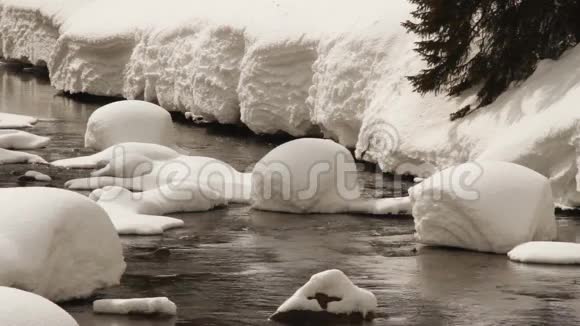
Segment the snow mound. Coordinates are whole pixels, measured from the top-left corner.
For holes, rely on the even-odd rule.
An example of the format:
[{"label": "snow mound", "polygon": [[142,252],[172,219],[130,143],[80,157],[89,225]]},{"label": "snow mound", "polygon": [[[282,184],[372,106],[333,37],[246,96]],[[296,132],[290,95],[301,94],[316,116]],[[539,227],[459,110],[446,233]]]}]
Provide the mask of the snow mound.
[{"label": "snow mound", "polygon": [[105,211],[88,198],[76,193],[60,189],[28,187],[26,188],[8,188],[0,189],[0,206],[2,210],[0,217],[0,235],[0,266],[0,284],[6,286],[15,286],[41,295],[53,301],[61,301],[87,297],[97,289],[118,284],[125,267],[120,241]]},{"label": "snow mound", "polygon": [[143,235],[160,234],[169,229],[183,226],[183,220],[162,216],[171,213],[207,211],[221,205],[225,205],[226,201],[221,194],[206,187],[191,183],[165,184],[159,188],[137,193],[133,193],[124,188],[112,186],[94,190],[89,197],[94,200],[106,210],[119,234],[138,234]]},{"label": "snow mound", "polygon": [[179,157],[181,155],[171,148],[161,145],[145,143],[129,142],[114,145],[98,153],[92,155],[80,157],[59,160],[51,162],[51,165],[68,168],[82,168],[91,169],[99,167],[100,164],[106,166],[112,162],[114,163],[109,168],[114,169],[120,165],[131,165],[136,167],[139,162],[134,162],[139,157],[143,160],[159,160],[163,161]]},{"label": "snow mound", "polygon": [[0,129],[20,128],[24,128],[31,127],[38,121],[37,118],[32,117],[28,116],[15,114],[5,113],[0,113]]},{"label": "snow mound", "polygon": [[39,136],[23,131],[6,129],[8,130],[0,130],[0,148],[9,149],[33,149],[45,147],[50,141],[50,138],[46,137]]},{"label": "snow mound", "polygon": [[38,163],[47,163],[43,158],[37,155],[28,153],[8,150],[0,148],[0,164],[19,163],[29,163],[33,164]]},{"label": "snow mound", "polygon": [[[377,307],[377,300],[373,293],[367,290],[357,287],[342,271],[334,269],[326,271],[313,275],[307,283],[300,288],[288,299],[284,302],[270,318],[275,321],[288,322],[298,319],[311,318],[316,318],[317,314],[323,318],[328,318],[328,314],[345,317],[352,320],[370,320],[374,318],[374,312]],[[305,314],[305,312],[314,312],[311,314]]]},{"label": "snow mound", "polygon": [[27,171],[24,175],[25,177],[33,179],[37,181],[42,181],[47,182],[52,180],[53,179],[49,176],[40,172],[30,170],[32,171]]},{"label": "snow mound", "polygon": [[123,299],[107,299],[97,300],[93,302],[93,310],[95,313],[108,314],[153,314],[172,315],[176,315],[177,311],[176,305],[166,297],[156,297],[154,298],[145,298]]},{"label": "snow mound", "polygon": [[352,156],[346,148],[330,140],[304,138],[291,141],[275,148],[262,158],[255,166],[252,173],[252,193],[253,207],[257,209],[297,213],[328,213],[348,211],[349,202],[360,197],[356,166]]},{"label": "snow mound", "polygon": [[162,108],[154,104],[142,101],[128,100],[115,102],[104,106],[92,113],[88,121],[85,136],[85,147],[102,150],[114,145],[127,142],[131,142],[152,143],[167,146],[174,146],[174,132],[173,125],[170,114]]},{"label": "snow mound", "polygon": [[363,199],[360,195],[357,167],[351,153],[344,147],[330,140],[307,138],[303,138],[288,142],[272,150],[257,163],[252,172],[251,191],[252,205],[255,209],[293,213],[328,213],[347,212],[373,214],[396,214],[408,212],[410,208],[410,202],[408,198]]},{"label": "snow mound", "polygon": [[556,242],[535,241],[529,242],[517,246],[508,253],[509,258],[514,261],[526,263],[555,264],[580,264],[580,244],[576,243]]},{"label": "snow mound", "polygon": [[65,311],[57,305],[50,301],[38,295],[28,292],[13,288],[0,286],[0,299],[3,303],[0,306],[0,324],[8,326],[29,326],[36,325],[59,326],[78,326],[77,322]]},{"label": "snow mound", "polygon": [[[91,156],[77,158],[54,162],[57,166],[97,167],[97,162],[101,161],[104,167],[94,172],[92,177],[70,180],[65,183],[66,188],[80,190],[92,190],[109,186],[117,186],[136,191],[143,191],[157,189],[166,185],[174,184],[187,186],[192,185],[199,189],[210,189],[218,193],[229,202],[246,203],[250,202],[251,182],[251,173],[241,173],[225,162],[208,157],[179,155],[170,149],[157,145],[131,143],[121,145],[119,149],[120,153],[116,155],[116,146]],[[160,153],[148,152],[153,149],[169,149]]]},{"label": "snow mound", "polygon": [[536,240],[554,240],[557,236],[557,228],[554,213],[554,207],[550,183],[547,178],[532,170],[516,164],[504,162],[483,161],[467,163],[443,170],[409,189],[416,231],[416,237],[419,242],[429,245],[456,247],[485,252],[506,253],[521,243]]}]

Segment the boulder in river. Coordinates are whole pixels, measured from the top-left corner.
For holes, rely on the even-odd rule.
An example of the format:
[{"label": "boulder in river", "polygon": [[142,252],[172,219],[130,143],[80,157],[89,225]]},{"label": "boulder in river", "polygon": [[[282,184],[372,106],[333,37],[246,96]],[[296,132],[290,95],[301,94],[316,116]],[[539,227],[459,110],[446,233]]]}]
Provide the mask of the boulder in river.
[{"label": "boulder in river", "polygon": [[373,319],[377,304],[376,297],[370,291],[357,287],[341,270],[332,269],[313,275],[309,281],[295,292],[291,297],[284,302],[269,319],[284,323],[298,325],[312,325],[344,323],[360,323]]}]

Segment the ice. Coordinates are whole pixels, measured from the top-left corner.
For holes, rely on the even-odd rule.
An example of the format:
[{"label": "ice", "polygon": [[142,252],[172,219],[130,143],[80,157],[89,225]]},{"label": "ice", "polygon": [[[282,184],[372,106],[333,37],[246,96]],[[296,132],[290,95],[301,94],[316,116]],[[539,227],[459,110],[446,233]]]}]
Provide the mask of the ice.
[{"label": "ice", "polygon": [[167,146],[175,145],[173,124],[169,113],[162,108],[154,104],[142,101],[128,100],[115,102],[101,107],[91,114],[88,121],[85,136],[85,147],[102,150],[114,145],[129,142],[152,143]]},{"label": "ice", "polygon": [[360,193],[357,169],[352,155],[345,147],[330,140],[303,138],[288,142],[275,148],[262,158],[255,166],[252,173],[252,205],[255,209],[296,213],[324,213],[351,212],[377,214],[395,214],[409,210],[409,199],[394,198],[376,199],[362,199]]},{"label": "ice", "polygon": [[15,114],[5,113],[0,113],[0,129],[21,128],[25,128],[32,127],[38,121],[37,118],[32,117],[28,116]]},{"label": "ice", "polygon": [[32,171],[28,171],[23,175],[26,177],[31,178],[37,181],[42,181],[47,182],[52,180],[53,179],[49,176],[40,172],[30,170]]},{"label": "ice", "polygon": [[15,151],[8,150],[0,148],[0,164],[19,163],[30,163],[34,164],[37,163],[43,163],[48,164],[44,159],[37,155],[23,152]]},{"label": "ice", "polygon": [[412,212],[415,221],[416,237],[420,243],[430,245],[456,247],[485,252],[506,253],[521,243],[536,240],[554,240],[557,236],[557,231],[551,187],[548,179],[540,174],[530,169],[513,163],[488,161],[467,163],[441,171],[426,179],[409,190],[412,204]]},{"label": "ice", "polygon": [[50,138],[46,137],[38,136],[24,131],[7,129],[5,130],[0,129],[0,148],[9,149],[35,149],[44,147],[50,142]]},{"label": "ice", "polygon": [[88,198],[70,191],[50,188],[25,187],[27,188],[0,188],[0,206],[2,210],[0,217],[0,266],[0,285],[17,287],[43,296],[53,301],[61,301],[88,297],[97,289],[118,284],[125,267],[120,241],[105,211]]},{"label": "ice", "polygon": [[[300,313],[305,311],[316,312],[326,312],[331,314],[348,316],[356,314],[360,315],[360,319],[373,319],[373,314],[377,307],[377,300],[373,293],[367,290],[357,287],[341,270],[329,270],[313,275],[307,283],[300,288],[288,299],[284,302],[270,318],[276,321],[287,321],[293,318],[292,314]],[[321,297],[325,299],[320,300]]]},{"label": "ice", "polygon": [[94,200],[105,209],[119,234],[136,234],[143,235],[160,234],[169,229],[183,226],[183,220],[162,216],[171,213],[207,211],[227,203],[224,197],[219,193],[204,186],[192,183],[183,182],[178,184],[168,184],[155,189],[134,193],[122,187],[111,186],[96,190],[91,193],[90,198]]},{"label": "ice", "polygon": [[38,295],[32,293],[9,287],[0,286],[0,299],[3,303],[0,306],[0,324],[7,326],[28,326],[37,325],[58,326],[78,326],[77,322],[64,310],[54,303]]},{"label": "ice", "polygon": [[509,258],[514,261],[526,263],[553,264],[564,264],[568,265],[573,264],[580,264],[580,244],[576,243],[537,241],[529,242],[517,246],[508,253]]},{"label": "ice", "polygon": [[144,298],[122,299],[104,299],[93,301],[93,310],[95,313],[110,314],[151,314],[172,315],[176,315],[177,311],[176,305],[166,297],[157,297],[153,298]]}]

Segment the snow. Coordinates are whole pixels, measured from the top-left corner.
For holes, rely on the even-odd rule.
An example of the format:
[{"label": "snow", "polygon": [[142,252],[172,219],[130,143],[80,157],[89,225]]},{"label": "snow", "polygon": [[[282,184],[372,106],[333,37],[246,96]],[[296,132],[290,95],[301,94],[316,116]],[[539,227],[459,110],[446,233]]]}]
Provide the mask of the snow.
[{"label": "snow", "polygon": [[475,89],[451,99],[443,94],[417,94],[406,78],[426,67],[414,49],[417,36],[406,32],[400,23],[409,18],[414,6],[407,0],[367,0],[363,6],[357,1],[256,0],[249,2],[229,0],[169,0],[165,1],[65,0],[0,0],[0,31],[1,55],[7,58],[48,64],[54,87],[73,93],[84,92],[100,95],[116,95],[159,103],[165,110],[185,112],[196,121],[243,123],[257,133],[285,133],[302,136],[323,134],[356,151],[356,158],[378,163],[384,171],[428,176],[439,170],[472,160],[502,160],[524,165],[546,176],[551,182],[555,203],[572,207],[580,205],[580,194],[578,185],[579,117],[575,107],[580,90],[580,74],[573,73],[580,67],[580,47],[570,49],[558,61],[544,60],[528,80],[512,87],[493,104],[456,121],[449,121],[449,114],[475,101]]},{"label": "snow", "polygon": [[[276,312],[271,318],[276,321],[276,315],[284,312],[301,311],[311,311],[318,312],[325,311],[334,314],[346,314],[361,313],[364,319],[368,314],[375,312],[377,305],[377,300],[373,293],[367,290],[357,287],[341,270],[329,270],[313,275],[307,283],[300,288],[278,308]],[[322,307],[316,299],[314,299],[317,294],[321,294],[338,299],[328,303],[326,308]]]},{"label": "snow", "polygon": [[51,165],[68,168],[82,168],[91,169],[96,168],[101,164],[106,163],[104,167],[105,169],[109,163],[114,162],[109,168],[117,171],[126,165],[130,167],[137,168],[140,163],[146,163],[147,160],[159,160],[163,161],[179,157],[179,153],[172,149],[161,145],[145,143],[127,142],[129,143],[119,143],[93,155],[64,159],[51,162]]},{"label": "snow", "polygon": [[526,263],[555,264],[580,264],[580,244],[576,243],[556,242],[534,241],[522,244],[511,250],[508,254],[509,258],[514,261]]},{"label": "snow", "polygon": [[226,201],[221,194],[204,186],[192,183],[182,182],[177,184],[168,184],[155,189],[134,193],[124,188],[111,186],[96,190],[91,193],[90,198],[94,200],[105,209],[119,234],[134,234],[145,235],[160,234],[169,229],[183,226],[183,220],[162,216],[171,213],[207,211],[221,205],[225,205]]},{"label": "snow", "polygon": [[97,300],[93,302],[93,310],[95,313],[110,314],[153,314],[172,315],[176,315],[177,311],[176,305],[166,297],[156,297],[154,298],[145,298],[123,299],[107,299]]},{"label": "snow", "polygon": [[57,305],[46,299],[38,295],[32,293],[9,287],[0,286],[0,299],[3,303],[0,306],[0,324],[7,326],[31,326],[35,325],[60,326],[78,326],[77,322],[65,311]]},{"label": "snow", "polygon": [[254,167],[252,174],[252,207],[256,209],[294,213],[326,213],[349,212],[376,214],[395,214],[408,211],[410,207],[407,198],[361,199],[357,169],[352,155],[345,147],[330,140],[307,138],[303,138],[287,142],[277,147],[264,156]]},{"label": "snow", "polygon": [[131,100],[133,101],[120,101],[105,105],[93,112],[89,118],[85,135],[85,147],[102,150],[114,145],[129,142],[152,143],[167,146],[172,146],[175,142],[173,125],[170,114],[165,110],[157,105],[148,102]]},{"label": "snow", "polygon": [[557,236],[557,231],[551,187],[547,178],[530,169],[513,163],[489,161],[467,163],[443,170],[409,189],[417,240],[422,244],[455,247],[485,252],[506,253],[521,243],[538,240],[554,240]]},{"label": "snow", "polygon": [[0,129],[0,148],[9,149],[35,149],[44,147],[50,142],[50,138],[46,137],[38,136],[24,131],[7,129],[5,130]]},{"label": "snow", "polygon": [[349,202],[360,197],[356,166],[353,157],[346,148],[330,140],[304,138],[285,143],[275,148],[262,158],[255,166],[252,172],[252,207],[258,209],[297,213],[311,212],[324,213],[348,211]]},{"label": "snow", "polygon": [[[144,191],[158,189],[163,186],[172,184],[183,185],[194,185],[196,190],[208,188],[218,193],[229,202],[246,203],[250,202],[251,174],[239,172],[225,162],[209,157],[181,155],[170,148],[153,144],[131,143],[122,143],[90,156],[80,157],[52,162],[53,165],[64,167],[95,168],[99,167],[99,163],[105,167],[93,172],[93,177],[70,180],[65,183],[66,188],[78,190],[92,190],[109,186],[117,186],[136,191]],[[215,198],[211,196],[207,198]]]},{"label": "snow", "polygon": [[32,127],[38,121],[36,118],[28,116],[8,113],[0,113],[0,129],[21,128],[25,128]]},{"label": "snow", "polygon": [[37,163],[48,163],[44,159],[37,155],[23,152],[15,151],[8,150],[0,148],[0,164],[19,163],[30,163],[34,164]]},{"label": "snow", "polygon": [[0,266],[0,285],[13,286],[33,292],[53,301],[61,301],[88,297],[97,289],[118,284],[125,267],[120,241],[105,211],[89,199],[79,194],[65,190],[50,188],[24,187],[26,188],[0,188],[0,206],[2,210],[0,217]]},{"label": "snow", "polygon": [[32,171],[28,171],[23,175],[26,177],[32,178],[36,180],[37,181],[42,181],[47,182],[52,180],[53,179],[49,176],[40,172],[30,170]]}]

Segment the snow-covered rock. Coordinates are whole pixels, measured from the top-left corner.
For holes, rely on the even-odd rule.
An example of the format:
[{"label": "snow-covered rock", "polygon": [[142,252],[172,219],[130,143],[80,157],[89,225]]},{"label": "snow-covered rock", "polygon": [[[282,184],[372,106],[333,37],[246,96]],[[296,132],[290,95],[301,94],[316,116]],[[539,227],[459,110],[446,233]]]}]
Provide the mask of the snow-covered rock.
[{"label": "snow-covered rock", "polygon": [[24,178],[25,177],[36,180],[37,181],[42,181],[47,182],[52,180],[53,179],[49,176],[40,172],[31,170],[32,171],[28,171],[24,174]]},{"label": "snow-covered rock", "polygon": [[320,321],[338,320],[343,319],[353,321],[357,321],[370,320],[374,318],[374,312],[377,307],[377,300],[373,293],[367,290],[357,287],[342,271],[334,269],[326,271],[313,275],[307,283],[300,288],[288,299],[284,302],[270,318],[275,321],[286,322],[300,321],[310,324]]},{"label": "snow-covered rock", "polygon": [[59,160],[51,162],[52,165],[67,168],[81,168],[92,169],[103,165],[103,176],[110,170],[126,176],[128,172],[126,167],[131,167],[138,168],[140,164],[145,163],[149,160],[152,161],[164,161],[176,158],[181,155],[171,148],[156,144],[129,142],[114,145],[98,153],[92,155],[66,159]]},{"label": "snow-covered rock", "polygon": [[176,305],[166,297],[157,297],[153,298],[145,298],[123,299],[104,299],[93,301],[93,310],[95,313],[108,314],[144,314],[148,315],[152,314],[169,315],[176,315],[177,311]]},{"label": "snow-covered rock", "polygon": [[0,300],[2,303],[0,306],[0,324],[7,326],[31,326],[35,325],[58,326],[78,326],[77,322],[64,310],[54,303],[41,296],[32,293],[9,287],[0,286]]},{"label": "snow-covered rock", "polygon": [[360,192],[357,168],[351,153],[344,147],[330,140],[307,138],[303,138],[288,142],[275,148],[262,158],[255,166],[252,172],[252,205],[255,209],[296,213],[325,213],[348,212],[375,214],[395,214],[409,211],[409,198],[362,199]]},{"label": "snow-covered rock", "polygon": [[125,267],[120,241],[105,211],[91,200],[79,194],[61,189],[28,187],[24,188],[8,188],[0,189],[0,206],[2,210],[0,217],[0,285],[17,287],[36,293],[54,301],[60,301],[87,297],[97,289],[118,284]]},{"label": "snow-covered rock", "polygon": [[24,152],[17,151],[13,151],[0,148],[0,164],[19,163],[33,163],[31,164],[40,163],[47,163],[43,158],[37,155]]},{"label": "snow-covered rock", "polygon": [[580,264],[580,244],[576,243],[537,241],[532,241],[517,246],[508,253],[509,258],[514,261],[526,263],[555,264]]},{"label": "snow-covered rock", "polygon": [[[182,185],[193,185],[199,189],[210,189],[218,193],[229,202],[246,203],[250,202],[251,184],[251,173],[241,173],[225,162],[209,157],[180,155],[168,148],[158,145],[133,143],[121,144],[119,150],[115,146],[104,151],[90,156],[76,158],[53,162],[53,164],[59,166],[96,168],[99,161],[103,162],[104,167],[94,172],[92,177],[70,180],[65,183],[66,188],[80,190],[92,190],[109,186],[117,186],[136,191],[143,191],[157,189],[163,186],[173,184]],[[155,149],[161,150],[156,154]]]},{"label": "snow-covered rock", "polygon": [[28,116],[15,114],[5,113],[0,113],[0,129],[20,128],[24,128],[31,127],[38,121],[37,118],[32,117]]},{"label": "snow-covered rock", "polygon": [[0,148],[9,149],[33,149],[45,147],[50,141],[50,138],[46,137],[38,136],[24,131],[8,129],[6,130],[0,130]]},{"label": "snow-covered rock", "polygon": [[206,187],[198,184],[183,182],[176,184],[168,184],[155,189],[137,193],[133,193],[124,188],[113,186],[95,190],[89,196],[105,209],[119,234],[136,234],[143,235],[160,234],[169,229],[183,226],[183,220],[162,216],[171,213],[206,211],[220,205],[225,205],[226,201],[221,194]]},{"label": "snow-covered rock", "polygon": [[148,102],[132,100],[114,102],[104,106],[92,113],[88,121],[85,136],[85,147],[102,150],[114,145],[129,142],[152,143],[167,146],[172,146],[175,144],[173,123],[170,114],[165,110],[159,106]]},{"label": "snow-covered rock", "polygon": [[506,253],[521,243],[536,240],[554,240],[557,236],[557,228],[554,213],[554,207],[550,183],[547,178],[528,168],[508,162],[481,161],[467,163],[443,170],[409,189],[416,231],[416,238],[421,244],[456,247],[486,252]]},{"label": "snow-covered rock", "polygon": [[342,212],[347,211],[351,201],[360,197],[360,193],[355,162],[350,152],[342,146],[330,140],[305,138],[291,141],[277,147],[264,156],[255,166],[252,173],[252,193],[253,207],[257,209],[298,213],[312,212],[323,213]]}]

